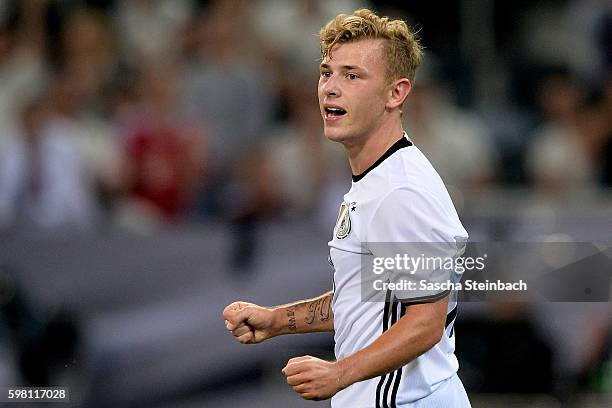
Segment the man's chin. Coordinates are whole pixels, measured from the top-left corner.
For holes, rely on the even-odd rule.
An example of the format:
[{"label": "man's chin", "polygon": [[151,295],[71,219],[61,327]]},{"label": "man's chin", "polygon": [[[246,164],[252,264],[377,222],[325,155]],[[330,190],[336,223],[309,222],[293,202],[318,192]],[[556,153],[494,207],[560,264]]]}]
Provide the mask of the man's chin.
[{"label": "man's chin", "polygon": [[342,142],[346,137],[345,132],[340,131],[339,129],[324,129],[324,134],[327,139],[331,141],[338,142]]}]

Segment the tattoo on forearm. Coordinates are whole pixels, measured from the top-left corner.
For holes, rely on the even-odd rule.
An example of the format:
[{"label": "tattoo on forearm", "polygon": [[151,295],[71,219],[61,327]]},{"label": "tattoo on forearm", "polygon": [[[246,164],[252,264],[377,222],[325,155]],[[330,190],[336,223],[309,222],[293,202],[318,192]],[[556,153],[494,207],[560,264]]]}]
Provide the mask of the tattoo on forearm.
[{"label": "tattoo on forearm", "polygon": [[288,327],[290,331],[295,332],[297,329],[296,325],[295,312],[295,306],[289,306],[287,309],[288,323]]},{"label": "tattoo on forearm", "polygon": [[331,316],[331,304],[332,296],[326,296],[316,300],[308,304],[308,314],[306,318],[306,323],[311,324],[315,322],[315,321],[324,322],[329,320]]}]

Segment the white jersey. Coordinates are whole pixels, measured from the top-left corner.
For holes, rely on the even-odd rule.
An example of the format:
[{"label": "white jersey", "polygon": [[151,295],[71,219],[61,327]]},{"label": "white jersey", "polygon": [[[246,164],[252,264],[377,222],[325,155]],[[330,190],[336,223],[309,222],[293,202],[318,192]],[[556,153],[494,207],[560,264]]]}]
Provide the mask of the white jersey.
[{"label": "white jersey", "polygon": [[[335,354],[337,359],[342,359],[364,348],[374,341],[406,312],[406,306],[420,301],[406,297],[401,293],[386,291],[386,302],[365,302],[362,297],[361,263],[363,254],[371,251],[368,242],[444,242],[453,243],[467,240],[467,233],[462,225],[442,180],[424,155],[405,135],[362,175],[354,176],[351,189],[344,197],[332,239],[329,243],[331,263],[334,269],[334,290],[333,299]],[[457,309],[456,292],[450,293],[445,332],[439,343],[422,355],[401,368],[384,376],[356,383],[336,394],[332,400],[332,408],[347,408],[402,407],[431,394],[447,380],[454,376],[459,368],[454,354],[455,344],[453,325]],[[431,295],[428,300],[445,297],[449,292],[440,291]]]}]

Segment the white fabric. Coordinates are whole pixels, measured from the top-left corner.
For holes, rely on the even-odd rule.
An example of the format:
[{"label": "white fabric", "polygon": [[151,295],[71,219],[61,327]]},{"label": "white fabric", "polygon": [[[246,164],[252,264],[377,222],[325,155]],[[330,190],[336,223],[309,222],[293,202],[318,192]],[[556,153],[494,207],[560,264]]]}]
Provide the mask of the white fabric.
[{"label": "white fabric", "polygon": [[[333,303],[336,359],[341,359],[366,347],[383,333],[385,301],[367,302],[362,296],[362,277],[361,264],[364,255],[374,255],[371,243],[430,242],[447,243],[456,249],[456,242],[464,242],[468,235],[461,223],[442,181],[430,163],[416,146],[409,146],[400,148],[371,170],[362,179],[353,182],[350,190],[344,197],[345,210],[339,215],[332,239],[329,243],[330,251],[330,260],[334,268],[334,292]],[[401,382],[397,378],[397,373],[393,373],[385,379],[379,388],[380,377],[354,384],[333,397],[331,407],[351,407],[360,408],[384,406],[381,399],[385,396],[388,406],[403,406],[430,395],[458,371],[458,363],[454,354],[455,342],[454,333],[449,326],[439,343],[430,350],[402,368]],[[389,311],[388,325],[400,317],[402,307],[400,302],[395,302]],[[456,306],[456,293],[451,291],[448,309],[449,314]],[[390,299],[410,297],[410,293],[396,293]],[[381,389],[378,406],[376,400],[377,388]],[[394,384],[398,383],[395,398],[392,399]]]}]

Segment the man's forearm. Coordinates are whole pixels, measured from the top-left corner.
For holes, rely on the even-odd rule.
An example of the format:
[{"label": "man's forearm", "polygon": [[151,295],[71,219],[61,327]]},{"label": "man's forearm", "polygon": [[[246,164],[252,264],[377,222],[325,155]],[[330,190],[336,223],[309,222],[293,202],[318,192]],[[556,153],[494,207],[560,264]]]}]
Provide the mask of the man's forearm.
[{"label": "man's forearm", "polygon": [[316,298],[296,302],[280,306],[274,307],[276,335],[304,333],[333,331],[334,325],[332,306],[332,301],[333,293],[330,291]]},{"label": "man's forearm", "polygon": [[[410,311],[369,346],[337,362],[340,372],[340,380],[343,389],[354,383],[386,374],[397,369],[418,357],[439,342],[444,329],[447,301],[445,300],[432,304],[411,306],[412,312]],[[435,308],[424,312],[418,308]]]}]

